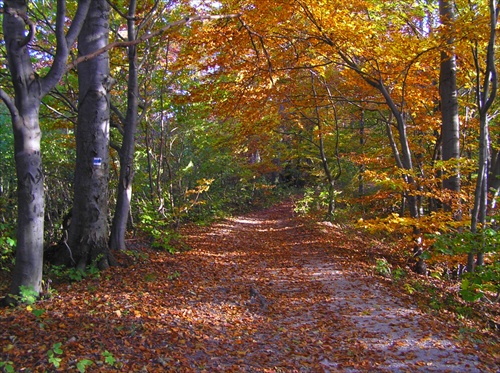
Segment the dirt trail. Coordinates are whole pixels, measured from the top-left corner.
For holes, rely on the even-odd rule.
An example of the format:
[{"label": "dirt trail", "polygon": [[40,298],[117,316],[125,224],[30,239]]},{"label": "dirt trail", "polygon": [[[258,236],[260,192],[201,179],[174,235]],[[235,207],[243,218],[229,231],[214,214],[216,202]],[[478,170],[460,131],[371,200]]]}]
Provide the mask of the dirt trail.
[{"label": "dirt trail", "polygon": [[[0,361],[8,364],[17,372],[76,372],[79,363],[86,362],[85,373],[98,372],[240,372],[244,373],[305,372],[498,372],[493,356],[480,355],[478,347],[470,343],[453,323],[444,323],[431,316],[422,314],[412,305],[409,297],[399,294],[380,278],[374,277],[360,262],[368,251],[363,237],[351,236],[337,226],[309,222],[293,216],[291,204],[284,204],[267,210],[220,222],[209,227],[192,226],[183,228],[182,233],[191,250],[174,254],[148,249],[137,243],[138,251],[122,254],[120,259],[130,263],[78,282],[54,284],[56,293],[30,307],[0,310]],[[57,346],[57,361],[50,359],[50,346]]]},{"label": "dirt trail", "polygon": [[[201,232],[197,229],[185,232],[189,244],[196,249],[186,256],[195,256],[198,264],[201,256],[205,256],[207,281],[216,286],[204,289],[205,294],[212,302],[229,304],[236,309],[247,308],[240,319],[227,320],[229,324],[215,329],[213,337],[205,341],[204,348],[193,353],[190,358],[208,371],[228,371],[236,368],[242,372],[468,372],[495,371],[495,367],[483,367],[471,346],[464,348],[459,345],[457,329],[420,312],[403,297],[393,295],[379,279],[356,271],[349,262],[350,250],[362,249],[363,241],[357,240],[357,248],[352,246],[355,238],[346,239],[339,231],[330,226],[312,225],[293,217],[291,206],[285,204],[268,210],[225,221]],[[216,311],[213,315],[215,325],[220,325],[220,315]],[[221,343],[227,347],[227,354],[220,355]],[[235,338],[233,327],[241,328]]]}]

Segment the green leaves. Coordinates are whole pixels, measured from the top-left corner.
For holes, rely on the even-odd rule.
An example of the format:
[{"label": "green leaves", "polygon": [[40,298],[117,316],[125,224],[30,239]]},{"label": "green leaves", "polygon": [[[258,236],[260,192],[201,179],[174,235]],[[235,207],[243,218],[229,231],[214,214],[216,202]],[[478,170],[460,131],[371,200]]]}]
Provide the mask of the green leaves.
[{"label": "green leaves", "polygon": [[15,371],[14,366],[12,361],[0,361],[0,369],[1,369],[6,373],[14,373]]},{"label": "green leaves", "polygon": [[465,273],[462,280],[460,294],[465,301],[473,302],[483,298],[497,297],[500,291],[500,264],[497,260],[495,263],[485,266],[478,266],[475,271],[471,273]]},{"label": "green leaves", "polygon": [[61,348],[62,343],[58,342],[58,343],[53,344],[52,349],[48,350],[47,353],[49,363],[51,363],[55,368],[59,368],[62,360],[62,358],[58,357],[59,354],[60,356],[63,352]]},{"label": "green leaves", "polygon": [[461,280],[461,285],[460,294],[465,301],[472,302],[476,301],[484,297],[496,296],[500,290],[500,268],[498,247],[500,236],[499,232],[491,228],[487,228],[482,231],[477,233],[473,233],[467,230],[461,233],[437,234],[430,236],[436,240],[433,245],[433,249],[435,253],[451,256],[458,255],[463,255],[469,253],[482,253],[490,257],[489,263],[476,267],[472,273],[465,273]]},{"label": "green leaves", "polygon": [[81,373],[85,373],[87,367],[91,366],[93,363],[93,361],[87,359],[83,359],[83,360],[78,361],[76,365],[77,366],[77,370]]},{"label": "green leaves", "polygon": [[[3,270],[9,271],[10,269],[8,265],[12,263],[14,259],[15,253],[16,239],[11,237],[14,237],[13,227],[9,224],[4,223],[0,223],[0,268]],[[0,199],[0,209],[2,202]]]},{"label": "green leaves", "polygon": [[104,358],[104,362],[109,365],[112,366],[114,366],[116,362],[116,360],[112,353],[111,353],[107,350],[102,353],[102,357]]},{"label": "green leaves", "polygon": [[447,234],[434,234],[429,236],[435,240],[433,245],[435,252],[446,255],[450,255],[465,254],[471,252],[483,252],[481,253],[496,252],[500,239],[500,234],[493,229],[488,228],[480,232],[474,233],[467,230],[460,233],[451,232]]},{"label": "green leaves", "polygon": [[28,287],[21,285],[19,289],[19,294],[18,298],[21,303],[24,303],[29,305],[34,304],[37,300],[39,295],[37,291],[32,287]]},{"label": "green leaves", "polygon": [[381,258],[376,260],[376,272],[381,275],[385,277],[389,277],[391,274],[391,267],[387,260],[385,258]]}]

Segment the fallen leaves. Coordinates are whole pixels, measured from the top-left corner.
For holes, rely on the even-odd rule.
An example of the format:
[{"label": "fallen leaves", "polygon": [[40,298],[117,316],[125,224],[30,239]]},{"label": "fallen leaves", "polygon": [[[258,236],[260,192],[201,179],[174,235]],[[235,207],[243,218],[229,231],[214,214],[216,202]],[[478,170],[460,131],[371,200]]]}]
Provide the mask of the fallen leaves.
[{"label": "fallen leaves", "polygon": [[[421,314],[368,273],[357,253],[363,254],[363,240],[353,239],[331,224],[318,225],[291,216],[291,206],[285,204],[265,211],[218,223],[210,227],[186,226],[182,233],[192,250],[174,255],[143,248],[148,257],[105,272],[100,279],[87,279],[77,283],[57,285],[57,295],[33,305],[31,310],[21,308],[0,310],[1,361],[8,362],[18,371],[153,372],[157,371],[204,372],[292,372],[296,371],[327,372],[380,370],[399,371],[439,370],[445,365],[454,369],[466,367],[468,371],[493,371],[496,361],[493,357],[479,365],[475,350],[463,354],[452,335],[456,331],[430,316]],[[57,352],[50,361],[49,350]]]}]

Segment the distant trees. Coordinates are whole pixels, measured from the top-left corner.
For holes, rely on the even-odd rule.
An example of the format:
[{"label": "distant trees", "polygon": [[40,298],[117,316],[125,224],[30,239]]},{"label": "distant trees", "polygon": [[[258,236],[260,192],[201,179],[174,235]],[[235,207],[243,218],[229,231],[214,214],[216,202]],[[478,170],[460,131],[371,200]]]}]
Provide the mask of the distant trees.
[{"label": "distant trees", "polygon": [[[212,64],[226,68],[243,66],[234,82],[236,88],[249,81],[247,92],[254,94],[252,82],[269,81],[270,90],[261,89],[260,93],[277,103],[286,101],[285,96],[300,95],[302,102],[312,103],[315,99],[314,91],[308,95],[294,82],[298,70],[312,70],[319,76],[328,75],[328,71],[336,71],[341,78],[329,82],[330,89],[347,97],[346,101],[356,105],[377,124],[363,125],[363,156],[352,160],[363,164],[363,181],[372,187],[370,192],[362,198],[368,203],[380,203],[383,199],[389,207],[386,211],[394,213],[365,226],[393,229],[396,224],[403,233],[426,231],[447,232],[460,224],[482,231],[487,226],[487,215],[494,213],[489,186],[499,187],[498,180],[488,181],[488,177],[498,174],[498,144],[490,139],[489,122],[497,88],[496,64],[494,54],[495,36],[493,30],[496,25],[499,9],[496,1],[455,2],[451,0],[414,2],[396,1],[390,2],[382,1],[320,4],[316,1],[300,0],[278,5],[270,1],[255,1],[238,2],[238,9],[243,9],[241,33],[227,37],[234,42],[233,49],[242,44],[241,52],[231,54],[219,44],[209,50],[219,50]],[[385,147],[379,141],[382,127],[386,131]],[[274,110],[288,114],[276,104]],[[308,153],[294,155],[308,159]],[[478,248],[478,264],[483,255]],[[476,162],[480,171],[476,173],[473,166]],[[403,195],[404,199],[396,201],[396,195]],[[229,61],[227,55],[233,56],[235,61]],[[297,121],[297,130],[303,125]],[[247,43],[241,41],[246,34]],[[457,66],[457,57],[462,65]]]}]

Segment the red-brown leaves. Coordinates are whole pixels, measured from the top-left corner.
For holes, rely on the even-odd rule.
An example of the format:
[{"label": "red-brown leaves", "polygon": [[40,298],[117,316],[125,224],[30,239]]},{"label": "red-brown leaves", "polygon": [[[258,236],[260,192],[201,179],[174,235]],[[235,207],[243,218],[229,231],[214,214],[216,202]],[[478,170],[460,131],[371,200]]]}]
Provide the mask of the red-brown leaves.
[{"label": "red-brown leaves", "polygon": [[[44,312],[37,317],[31,309],[1,309],[1,361],[8,362],[17,370],[46,371],[75,371],[78,363],[89,372],[121,371],[226,372],[312,372],[385,370],[392,371],[446,370],[493,371],[496,357],[480,366],[474,350],[463,354],[453,336],[458,330],[427,315],[423,315],[371,275],[365,263],[369,255],[367,239],[332,224],[319,224],[295,217],[289,203],[268,210],[220,222],[210,227],[189,226],[182,229],[185,241],[193,250],[175,255],[143,249],[147,257],[136,255],[127,267],[114,268],[101,274],[100,278],[58,285],[58,295],[31,306]],[[61,343],[60,368],[56,369],[49,361],[47,353],[55,343]],[[85,366],[83,359],[93,363]]]}]

